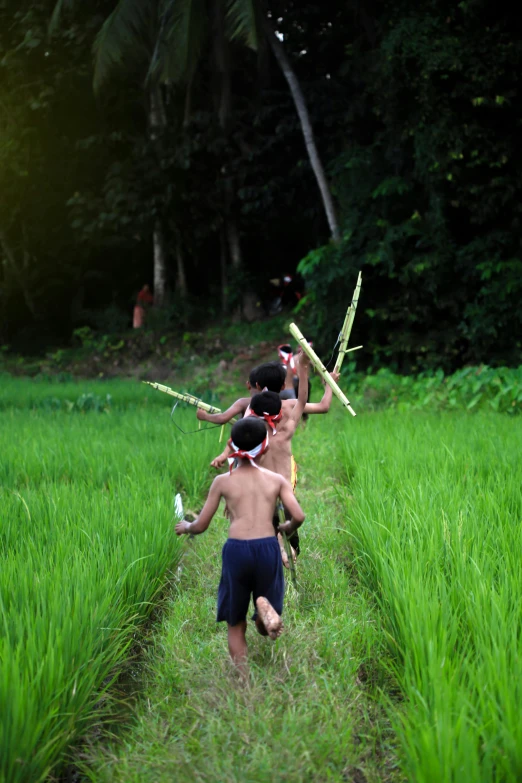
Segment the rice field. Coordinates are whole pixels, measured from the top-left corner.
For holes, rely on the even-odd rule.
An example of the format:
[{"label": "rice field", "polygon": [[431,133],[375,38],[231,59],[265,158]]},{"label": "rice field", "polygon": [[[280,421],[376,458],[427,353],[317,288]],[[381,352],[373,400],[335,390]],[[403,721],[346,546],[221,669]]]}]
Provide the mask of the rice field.
[{"label": "rice field", "polygon": [[[1,783],[39,783],[61,767],[69,747],[92,726],[103,721],[106,689],[118,674],[180,555],[179,543],[172,534],[172,493],[182,491],[189,502],[199,497],[207,480],[205,432],[196,443],[188,442],[165,417],[150,414],[156,400],[131,384],[103,384],[86,393],[83,386],[55,387],[2,379],[0,398],[0,662],[0,774]],[[106,398],[107,393],[117,400],[109,412],[95,402]],[[91,403],[84,411],[74,403],[87,394]],[[57,399],[68,401],[70,406],[58,406]]]},{"label": "rice field", "polygon": [[522,777],[522,613],[522,422],[497,415],[419,415],[407,417],[387,414],[367,418],[363,426],[341,440],[340,457],[344,479],[340,493],[346,508],[345,535],[354,555],[359,578],[375,598],[388,650],[390,668],[405,698],[400,710],[391,710],[406,779],[426,783],[465,780],[469,783],[520,781]]},{"label": "rice field", "polygon": [[[169,600],[149,655],[143,693],[116,744],[102,733],[83,768],[84,778],[96,781],[147,781],[263,780],[276,766],[286,781],[411,781],[415,783],[509,783],[522,780],[522,648],[521,627],[522,575],[522,419],[494,413],[377,412],[351,419],[335,408],[328,417],[312,417],[295,442],[301,473],[299,494],[307,514],[299,570],[299,594],[289,594],[285,634],[275,647],[252,638],[252,683],[250,696],[231,686],[224,630],[213,621],[225,521],[219,519],[205,535],[181,544],[172,537],[173,494],[182,491],[186,507],[198,510],[209,482],[208,460],[217,453],[217,431],[183,436],[169,420],[170,407],[161,395],[132,383],[50,385],[1,380],[0,385],[0,748],[0,782],[43,781],[58,773],[74,745],[95,726],[102,726],[112,681],[120,672],[183,551],[187,554],[181,582],[169,588]],[[180,412],[179,424],[191,430],[195,416]]]}]

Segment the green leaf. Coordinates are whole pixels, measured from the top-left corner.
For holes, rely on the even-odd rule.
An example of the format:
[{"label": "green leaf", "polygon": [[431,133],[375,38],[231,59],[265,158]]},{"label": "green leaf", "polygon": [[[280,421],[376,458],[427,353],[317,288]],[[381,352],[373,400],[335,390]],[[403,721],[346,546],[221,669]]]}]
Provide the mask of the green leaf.
[{"label": "green leaf", "polygon": [[258,49],[259,42],[262,36],[262,21],[260,17],[260,5],[254,0],[229,0],[227,10],[228,34],[232,40],[239,38],[243,39],[247,46],[254,50]]}]

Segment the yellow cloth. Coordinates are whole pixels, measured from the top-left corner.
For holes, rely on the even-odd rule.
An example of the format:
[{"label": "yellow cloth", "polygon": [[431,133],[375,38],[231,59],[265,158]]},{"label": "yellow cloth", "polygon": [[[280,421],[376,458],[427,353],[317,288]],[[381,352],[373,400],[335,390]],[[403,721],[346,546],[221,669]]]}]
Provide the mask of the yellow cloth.
[{"label": "yellow cloth", "polygon": [[295,489],[297,482],[297,464],[293,455],[291,457],[291,480],[292,488]]}]

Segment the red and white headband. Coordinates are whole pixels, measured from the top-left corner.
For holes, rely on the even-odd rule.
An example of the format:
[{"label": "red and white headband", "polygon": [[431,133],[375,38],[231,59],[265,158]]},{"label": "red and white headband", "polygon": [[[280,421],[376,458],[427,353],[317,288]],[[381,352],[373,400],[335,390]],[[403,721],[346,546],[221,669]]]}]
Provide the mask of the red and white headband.
[{"label": "red and white headband", "polygon": [[248,451],[246,450],[240,449],[233,443],[232,439],[229,439],[228,444],[232,449],[232,453],[228,456],[229,468],[230,472],[232,472],[232,467],[235,459],[248,459],[254,467],[259,468],[255,461],[256,458],[266,452],[269,443],[268,432],[267,433],[264,440],[259,445]]}]

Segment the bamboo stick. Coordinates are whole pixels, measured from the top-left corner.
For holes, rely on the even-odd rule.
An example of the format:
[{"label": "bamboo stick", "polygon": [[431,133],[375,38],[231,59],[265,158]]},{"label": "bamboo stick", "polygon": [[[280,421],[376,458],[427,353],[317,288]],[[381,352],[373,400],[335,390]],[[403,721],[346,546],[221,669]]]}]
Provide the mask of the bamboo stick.
[{"label": "bamboo stick", "polygon": [[153,388],[174,397],[179,400],[187,403],[203,410],[211,414],[215,414],[223,412],[219,408],[209,405],[193,395],[186,393],[180,393],[175,391],[169,387],[155,382],[143,381],[143,383],[149,385]]},{"label": "bamboo stick", "polygon": [[352,416],[356,416],[355,412],[352,408],[350,402],[328,372],[326,368],[304,337],[295,323],[292,323],[289,328],[291,334],[300,345],[303,351],[309,358],[313,366],[326,383],[331,387],[333,392],[345,408],[350,412]]},{"label": "bamboo stick", "polygon": [[335,366],[334,371],[340,373],[346,352],[348,352],[347,347],[352,328],[361,288],[362,278],[361,272],[359,272],[357,281],[350,306],[347,311],[341,332],[341,337],[339,351]]}]

